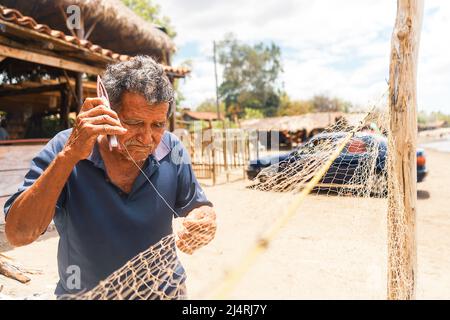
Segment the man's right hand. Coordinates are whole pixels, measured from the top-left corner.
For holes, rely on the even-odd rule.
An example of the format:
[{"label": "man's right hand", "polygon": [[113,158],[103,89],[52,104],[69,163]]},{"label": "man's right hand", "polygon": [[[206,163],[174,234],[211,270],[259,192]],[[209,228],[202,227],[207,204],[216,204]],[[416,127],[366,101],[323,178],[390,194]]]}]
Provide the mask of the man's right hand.
[{"label": "man's right hand", "polygon": [[73,165],[77,162],[88,157],[92,150],[97,137],[101,135],[122,135],[127,132],[121,125],[117,113],[106,106],[107,101],[100,98],[87,98],[84,103],[78,116],[71,135],[61,152],[54,156],[50,163],[46,165],[43,172],[32,185],[18,196],[11,206],[6,220],[5,231],[8,241],[14,246],[20,246],[28,244],[36,240],[47,228],[54,216],[57,201],[73,169]]},{"label": "man's right hand", "polygon": [[99,135],[124,135],[127,131],[121,124],[116,112],[109,108],[105,99],[101,98],[87,98],[84,102],[78,115],[72,132],[63,150],[64,153],[76,161],[79,161],[87,158],[91,152],[95,143],[96,139]]}]

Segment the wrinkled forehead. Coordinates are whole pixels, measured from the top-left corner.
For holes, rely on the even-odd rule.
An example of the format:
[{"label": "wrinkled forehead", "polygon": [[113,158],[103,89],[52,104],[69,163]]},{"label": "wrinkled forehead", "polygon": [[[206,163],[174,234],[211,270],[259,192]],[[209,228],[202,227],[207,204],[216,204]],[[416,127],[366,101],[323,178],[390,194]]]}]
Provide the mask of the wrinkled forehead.
[{"label": "wrinkled forehead", "polygon": [[169,102],[163,102],[152,104],[147,101],[144,96],[136,93],[125,92],[122,97],[121,102],[121,107],[119,112],[119,116],[128,118],[133,117],[143,119],[152,119],[165,120],[169,109]]}]

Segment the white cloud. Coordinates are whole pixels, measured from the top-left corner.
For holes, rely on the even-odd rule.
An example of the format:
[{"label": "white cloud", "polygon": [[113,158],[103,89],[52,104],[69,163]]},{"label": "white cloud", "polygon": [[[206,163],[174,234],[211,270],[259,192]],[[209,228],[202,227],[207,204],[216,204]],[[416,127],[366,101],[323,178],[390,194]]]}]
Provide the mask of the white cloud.
[{"label": "white cloud", "polygon": [[191,107],[196,106],[206,99],[209,98],[215,98],[215,89],[214,66],[211,61],[206,58],[199,57],[192,60],[193,65],[192,66],[193,71],[190,76],[186,79],[181,81],[180,86],[181,84],[182,92],[186,99],[182,106],[185,107]]},{"label": "white cloud", "polygon": [[[289,95],[295,98],[306,98],[318,93],[325,92],[363,104],[378,98],[386,91],[389,65],[390,39],[396,15],[396,0],[348,0],[344,1],[326,0],[230,0],[226,1],[198,0],[158,0],[164,14],[170,17],[178,35],[175,41],[182,50],[174,59],[174,65],[187,57],[194,61],[192,76],[181,86],[188,106],[194,106],[206,98],[215,97],[214,68],[212,61],[212,41],[222,39],[225,33],[234,32],[240,40],[251,42],[273,41],[284,49],[283,56],[284,72],[282,80]],[[421,40],[420,57],[418,73],[418,94],[419,108],[444,109],[450,99],[450,42],[446,40],[446,31],[450,29],[450,1],[427,0],[425,10],[424,24]],[[198,54],[188,57],[183,54],[183,46],[197,45]]]}]

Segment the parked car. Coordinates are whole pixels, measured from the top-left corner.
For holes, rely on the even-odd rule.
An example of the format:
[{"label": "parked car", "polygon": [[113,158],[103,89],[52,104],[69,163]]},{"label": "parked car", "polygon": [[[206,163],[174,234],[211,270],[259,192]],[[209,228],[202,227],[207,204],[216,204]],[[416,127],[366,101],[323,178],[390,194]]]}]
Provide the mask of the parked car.
[{"label": "parked car", "polygon": [[[386,136],[362,132],[356,134],[344,148],[340,154],[334,161],[320,182],[322,184],[336,184],[345,185],[350,183],[360,163],[369,159],[370,155],[368,151],[378,148],[377,158],[375,160],[375,172],[381,175],[385,173],[384,168],[387,162],[387,141]],[[282,172],[288,168],[295,167],[299,169],[288,171],[291,175],[302,168],[301,162],[313,157],[320,157],[320,153],[325,151],[318,146],[324,143],[337,143],[347,134],[342,132],[334,133],[321,133],[315,136],[291,152],[272,156],[262,157],[251,161],[246,171],[249,179],[253,180],[259,173],[263,169],[277,163],[278,165],[273,167],[272,173],[277,173]],[[426,159],[425,153],[423,149],[417,149],[417,182],[423,181],[427,174]],[[298,162],[295,166],[289,165]]]}]

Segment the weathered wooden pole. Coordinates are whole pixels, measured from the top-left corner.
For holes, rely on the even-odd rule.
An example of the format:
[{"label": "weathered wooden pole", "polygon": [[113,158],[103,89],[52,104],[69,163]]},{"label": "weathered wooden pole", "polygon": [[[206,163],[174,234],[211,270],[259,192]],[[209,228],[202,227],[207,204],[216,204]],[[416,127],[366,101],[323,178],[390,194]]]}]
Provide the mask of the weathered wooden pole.
[{"label": "weathered wooden pole", "polygon": [[[69,127],[70,98],[69,100],[70,94],[68,88],[64,88],[60,90],[60,126],[64,129],[68,129],[70,126]],[[70,86],[70,82],[66,85]]]},{"label": "weathered wooden pole", "polygon": [[[214,135],[212,127],[210,127],[211,137],[211,144],[212,148],[211,149],[212,167],[212,177],[213,185],[216,185],[216,172],[217,174],[216,162],[215,143]],[[211,121],[210,124],[211,126]]]},{"label": "weathered wooden pole", "polygon": [[415,299],[415,292],[417,271],[416,238],[416,199],[417,195],[416,180],[416,157],[417,123],[416,80],[418,53],[423,12],[423,0],[398,0],[396,21],[392,36],[389,87],[390,134],[389,138],[388,175],[389,179],[388,214],[388,276],[387,299]]},{"label": "weathered wooden pole", "polygon": [[[83,73],[81,72],[77,72],[76,74],[75,83],[75,87],[76,97],[78,100],[77,108],[76,112],[79,113],[80,110],[84,100],[83,93],[83,79],[82,81]],[[81,40],[85,40],[85,35],[84,18],[82,13],[80,16],[80,23],[79,28],[76,29],[76,33],[77,37]]]}]

